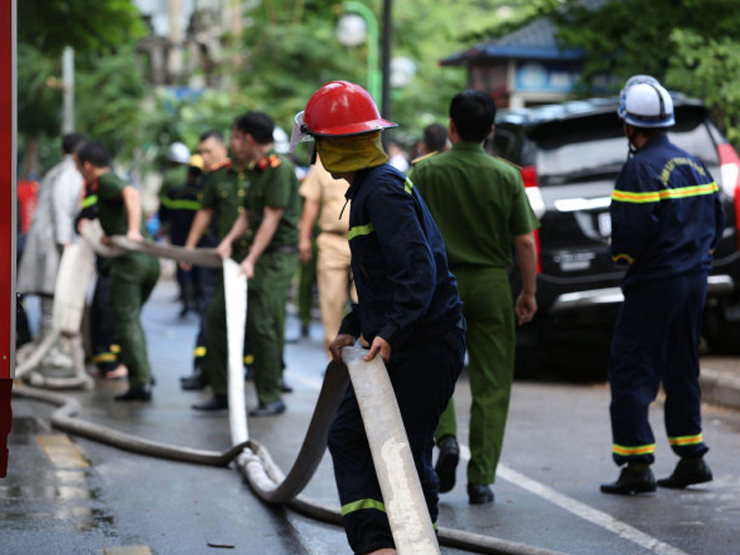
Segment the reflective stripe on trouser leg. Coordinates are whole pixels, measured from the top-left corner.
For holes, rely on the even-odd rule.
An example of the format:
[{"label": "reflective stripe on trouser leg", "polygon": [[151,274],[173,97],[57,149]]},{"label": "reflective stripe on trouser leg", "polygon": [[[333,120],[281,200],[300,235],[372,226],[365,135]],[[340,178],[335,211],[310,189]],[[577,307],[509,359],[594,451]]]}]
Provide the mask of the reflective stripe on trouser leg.
[{"label": "reflective stripe on trouser leg", "polygon": [[[677,383],[690,384],[697,379],[698,370],[686,370],[696,364],[700,315],[696,316],[696,295],[701,292],[696,290],[697,280],[706,282],[706,276],[684,276],[639,283],[627,289],[616,325],[610,353],[609,371],[612,399],[610,407],[613,438],[613,458],[618,465],[628,462],[652,463],[654,459],[654,438],[648,419],[649,406],[655,398],[662,378],[666,387],[666,422],[669,436],[679,437],[696,435],[701,432],[699,397],[690,387],[675,387]],[[689,447],[683,446],[679,451],[698,453],[707,449],[701,444]],[[678,434],[674,428],[685,430]],[[687,331],[687,326],[694,331]]]},{"label": "reflective stripe on trouser leg", "polygon": [[[441,414],[448,402],[462,367],[465,349],[462,331],[456,330],[441,338],[394,352],[387,367],[407,433],[432,522],[437,521],[438,481],[432,465],[433,434]],[[331,428],[328,443],[333,461],[336,481],[343,510],[343,522],[350,545],[356,553],[365,553],[394,545],[382,498],[354,391],[350,387]],[[425,388],[419,388],[420,383],[426,384]]]},{"label": "reflective stripe on trouser leg", "polygon": [[677,455],[683,457],[698,457],[704,455],[709,449],[703,442],[701,416],[701,392],[699,382],[699,345],[707,283],[705,274],[680,277],[674,286],[682,301],[675,320],[669,331],[667,357],[663,379],[663,384],[666,395],[664,407],[665,424],[670,446]]}]

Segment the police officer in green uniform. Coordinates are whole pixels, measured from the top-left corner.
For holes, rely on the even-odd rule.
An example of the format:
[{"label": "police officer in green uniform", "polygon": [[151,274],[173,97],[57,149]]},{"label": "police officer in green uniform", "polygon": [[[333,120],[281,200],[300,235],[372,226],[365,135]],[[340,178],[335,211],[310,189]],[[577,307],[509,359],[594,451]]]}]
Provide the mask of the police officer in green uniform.
[{"label": "police officer in green uniform", "polygon": [[[207,176],[205,185],[200,197],[200,207],[196,214],[185,244],[186,248],[196,248],[201,238],[213,219],[217,217],[219,239],[223,239],[227,234],[243,209],[249,160],[236,147],[240,137],[235,120],[231,130],[230,145],[232,157],[213,167]],[[194,410],[212,411],[228,408],[228,402],[228,352],[226,326],[226,313],[223,278],[220,270],[214,293],[206,312],[205,351],[201,370],[204,378],[211,387],[213,394],[212,399],[203,403],[191,405]],[[247,254],[249,242],[249,232],[236,239],[231,257],[237,262],[241,262]]]},{"label": "police officer in green uniform", "polygon": [[242,211],[228,234],[217,248],[223,258],[231,255],[233,242],[248,230],[252,233],[249,252],[240,266],[248,281],[247,335],[254,359],[254,377],[260,407],[249,412],[250,416],[267,416],[281,413],[286,409],[281,397],[285,317],[286,292],[298,265],[298,222],[300,215],[299,183],[293,165],[288,158],[277,154],[273,147],[274,121],[262,112],[251,112],[237,119],[232,134],[238,136],[231,148],[249,159],[250,163],[246,173],[246,191]]},{"label": "police officer in green uniform", "polygon": [[[141,253],[128,252],[124,255],[110,260],[110,299],[120,351],[119,358],[128,368],[129,390],[114,398],[118,401],[150,401],[152,380],[148,358],[145,335],[140,320],[142,307],[149,297],[159,277],[159,262],[157,258]],[[131,241],[137,241],[148,235],[144,222],[139,191],[110,171],[110,155],[103,144],[90,141],[77,152],[76,161],[79,171],[97,192],[98,200],[98,217],[106,236],[124,235]]]},{"label": "police officer in green uniform", "polygon": [[[426,202],[443,235],[451,271],[457,278],[468,328],[467,340],[472,401],[470,428],[471,457],[467,471],[469,502],[475,504],[492,502],[494,497],[489,485],[493,483],[502,445],[513,377],[515,345],[515,313],[520,325],[531,320],[536,310],[536,252],[533,231],[540,225],[528,202],[519,172],[512,166],[487,154],[481,143],[492,133],[496,107],[491,97],[480,91],[468,90],[455,95],[450,106],[449,137],[452,149],[420,162],[409,176]],[[441,451],[435,468],[440,479],[440,492],[450,491],[454,486],[456,465],[459,459],[454,401],[451,401],[441,419],[435,437]],[[523,289],[514,304],[506,269],[511,263],[512,239],[522,277]]]}]

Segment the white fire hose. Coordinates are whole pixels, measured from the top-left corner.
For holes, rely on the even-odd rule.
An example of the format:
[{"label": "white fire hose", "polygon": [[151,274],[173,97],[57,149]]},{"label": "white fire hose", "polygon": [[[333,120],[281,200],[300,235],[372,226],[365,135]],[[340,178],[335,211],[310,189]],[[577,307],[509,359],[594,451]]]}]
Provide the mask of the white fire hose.
[{"label": "white fire hose", "polygon": [[[114,256],[128,249],[173,259],[195,265],[214,266],[223,264],[227,313],[229,356],[229,418],[233,447],[223,452],[199,450],[154,442],[119,432],[78,418],[80,407],[76,400],[61,395],[20,386],[13,387],[13,396],[45,401],[60,407],[52,415],[50,424],[59,429],[137,453],[201,464],[227,466],[232,460],[260,498],[271,504],[285,504],[311,517],[337,524],[342,522],[338,508],[304,498],[300,493],[309,482],[324,455],[329,427],[347,388],[348,372],[357,397],[397,551],[400,555],[439,554],[439,546],[426,505],[397,403],[385,366],[379,356],[367,364],[362,359],[366,351],[360,348],[343,348],[344,364],[329,363],[306,436],[293,466],[286,477],[262,445],[249,437],[246,417],[242,357],[244,329],[246,323],[247,289],[246,278],[238,274],[238,265],[230,260],[222,262],[213,249],[186,249],[162,245],[147,241],[132,243],[121,237],[112,237],[113,248],[99,244],[100,231],[92,228],[85,235],[88,247],[80,246],[82,254],[70,255],[68,265],[76,264],[80,255],[83,261],[72,273],[60,271],[61,289],[68,291],[65,302],[55,305],[55,329],[59,335],[75,326],[78,335],[88,280],[94,268],[90,263],[93,250]],[[457,530],[439,528],[438,538],[442,544],[474,552],[517,555],[559,555],[557,552]],[[33,352],[32,358],[40,360],[44,356]],[[37,351],[50,348],[40,344]]]}]

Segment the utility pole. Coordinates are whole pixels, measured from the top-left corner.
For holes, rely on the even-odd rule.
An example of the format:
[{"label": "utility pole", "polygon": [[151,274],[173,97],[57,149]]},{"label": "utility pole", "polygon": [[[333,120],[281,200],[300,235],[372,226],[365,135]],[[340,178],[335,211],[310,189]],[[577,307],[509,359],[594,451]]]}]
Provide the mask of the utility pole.
[{"label": "utility pole", "polygon": [[70,47],[65,47],[63,52],[62,65],[63,89],[63,117],[62,132],[65,134],[70,133],[75,131],[75,88],[74,65],[74,50]]},{"label": "utility pole", "polygon": [[390,89],[390,62],[393,36],[392,21],[392,0],[384,0],[383,5],[382,51],[381,63],[382,73],[382,114],[385,119],[392,120],[392,115]]},{"label": "utility pole", "polygon": [[182,0],[168,0],[169,29],[168,36],[168,49],[167,80],[169,84],[179,84],[183,73],[183,52],[184,30],[182,4]]}]

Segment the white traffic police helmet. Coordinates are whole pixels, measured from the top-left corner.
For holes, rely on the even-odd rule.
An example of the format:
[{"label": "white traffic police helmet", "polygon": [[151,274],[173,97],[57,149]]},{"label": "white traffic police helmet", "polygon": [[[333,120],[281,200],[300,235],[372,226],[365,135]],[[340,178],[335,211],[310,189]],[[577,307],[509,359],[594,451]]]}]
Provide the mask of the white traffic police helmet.
[{"label": "white traffic police helmet", "polygon": [[628,80],[620,94],[620,104],[617,115],[626,123],[635,127],[648,128],[663,128],[675,125],[673,102],[669,92],[654,78],[647,75],[635,75]]}]

